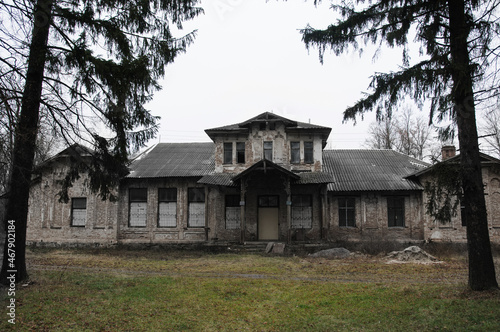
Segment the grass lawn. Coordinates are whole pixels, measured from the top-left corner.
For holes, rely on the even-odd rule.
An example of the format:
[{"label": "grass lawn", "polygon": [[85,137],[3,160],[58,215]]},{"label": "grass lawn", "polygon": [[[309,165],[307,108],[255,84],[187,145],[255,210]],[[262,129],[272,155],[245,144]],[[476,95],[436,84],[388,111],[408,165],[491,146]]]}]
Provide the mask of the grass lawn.
[{"label": "grass lawn", "polygon": [[[102,249],[90,250],[46,250],[36,249],[28,252],[29,270],[32,282],[27,285],[16,285],[16,325],[11,325],[5,313],[0,323],[0,330],[69,331],[342,331],[425,331],[433,330],[472,331],[500,331],[500,292],[473,293],[466,289],[467,267],[465,259],[460,257],[448,258],[441,264],[390,264],[382,257],[359,256],[341,260],[330,260],[322,258],[265,256],[256,254],[211,254],[192,252]],[[4,308],[8,305],[9,298],[3,289],[1,298]]]}]

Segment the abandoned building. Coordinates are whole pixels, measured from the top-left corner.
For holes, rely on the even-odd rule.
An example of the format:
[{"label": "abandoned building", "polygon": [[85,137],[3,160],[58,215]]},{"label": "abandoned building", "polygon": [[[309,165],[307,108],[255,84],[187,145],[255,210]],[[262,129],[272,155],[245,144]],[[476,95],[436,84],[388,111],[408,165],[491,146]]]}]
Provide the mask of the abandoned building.
[{"label": "abandoned building", "polygon": [[[159,143],[132,162],[129,173],[116,189],[117,201],[103,201],[87,189],[85,176],[81,177],[69,191],[70,201],[65,204],[58,201],[61,180],[65,174],[70,154],[75,152],[84,155],[90,151],[77,145],[68,148],[46,162],[40,168],[31,190],[27,237],[29,243],[141,244],[212,243],[245,243],[255,241],[297,243],[392,241],[411,243],[426,241],[465,241],[465,227],[458,215],[446,224],[439,223],[426,214],[425,205],[424,181],[432,181],[431,165],[391,150],[324,150],[332,128],[292,120],[266,112],[244,122],[206,130],[211,143]],[[492,241],[500,242],[500,160],[483,155],[483,172]],[[453,149],[448,157],[457,158]]]}]

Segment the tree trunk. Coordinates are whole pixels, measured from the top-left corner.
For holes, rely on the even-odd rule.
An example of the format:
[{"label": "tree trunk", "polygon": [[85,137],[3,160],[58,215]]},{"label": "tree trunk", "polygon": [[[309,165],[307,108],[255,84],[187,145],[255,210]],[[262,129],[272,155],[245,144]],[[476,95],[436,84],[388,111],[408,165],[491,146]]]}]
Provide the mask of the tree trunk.
[{"label": "tree trunk", "polygon": [[469,32],[469,27],[466,16],[464,0],[448,0],[450,20],[450,40],[452,60],[452,67],[454,111],[456,116],[457,122],[461,162],[461,176],[463,195],[464,214],[467,230],[467,238],[469,265],[469,287],[473,290],[484,290],[498,287],[491,249],[484,192],[477,131],[473,90],[472,74],[467,43]]},{"label": "tree trunk", "polygon": [[34,10],[34,24],[27,71],[20,116],[16,127],[11,178],[9,182],[9,195],[5,221],[7,237],[5,242],[2,269],[0,273],[0,283],[9,284],[14,275],[17,283],[28,278],[25,260],[26,234],[29,192],[35,152],[42,87],[46,57],[49,31],[51,20],[52,0],[37,0]]}]

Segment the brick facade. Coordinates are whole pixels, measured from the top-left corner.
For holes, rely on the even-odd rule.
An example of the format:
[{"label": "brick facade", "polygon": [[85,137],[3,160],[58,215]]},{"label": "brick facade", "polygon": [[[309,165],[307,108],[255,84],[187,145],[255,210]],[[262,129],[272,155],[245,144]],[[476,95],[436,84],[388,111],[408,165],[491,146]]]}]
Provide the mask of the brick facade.
[{"label": "brick facade", "polygon": [[[130,171],[116,190],[118,202],[102,201],[87,188],[85,175],[75,182],[69,193],[69,203],[58,202],[60,183],[67,171],[68,155],[63,151],[42,166],[31,188],[27,235],[29,243],[54,243],[107,245],[116,243],[137,244],[229,243],[255,241],[277,241],[297,243],[320,242],[372,242],[385,241],[403,243],[427,241],[465,242],[465,229],[458,214],[446,225],[435,223],[425,211],[426,196],[422,184],[433,179],[427,164],[390,150],[323,150],[331,128],[293,121],[270,113],[264,113],[243,123],[205,130],[214,143],[161,143],[131,164]],[[483,172],[491,238],[500,243],[500,161],[485,155]],[[450,147],[447,157],[455,158]]]}]

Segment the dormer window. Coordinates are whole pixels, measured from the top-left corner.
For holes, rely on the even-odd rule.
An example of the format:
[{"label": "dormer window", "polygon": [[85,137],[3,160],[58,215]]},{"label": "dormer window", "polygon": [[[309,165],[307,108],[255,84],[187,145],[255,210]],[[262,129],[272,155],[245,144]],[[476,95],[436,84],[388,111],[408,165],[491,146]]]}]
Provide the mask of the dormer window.
[{"label": "dormer window", "polygon": [[271,141],[264,141],[264,159],[272,161],[273,159],[273,142]]}]

